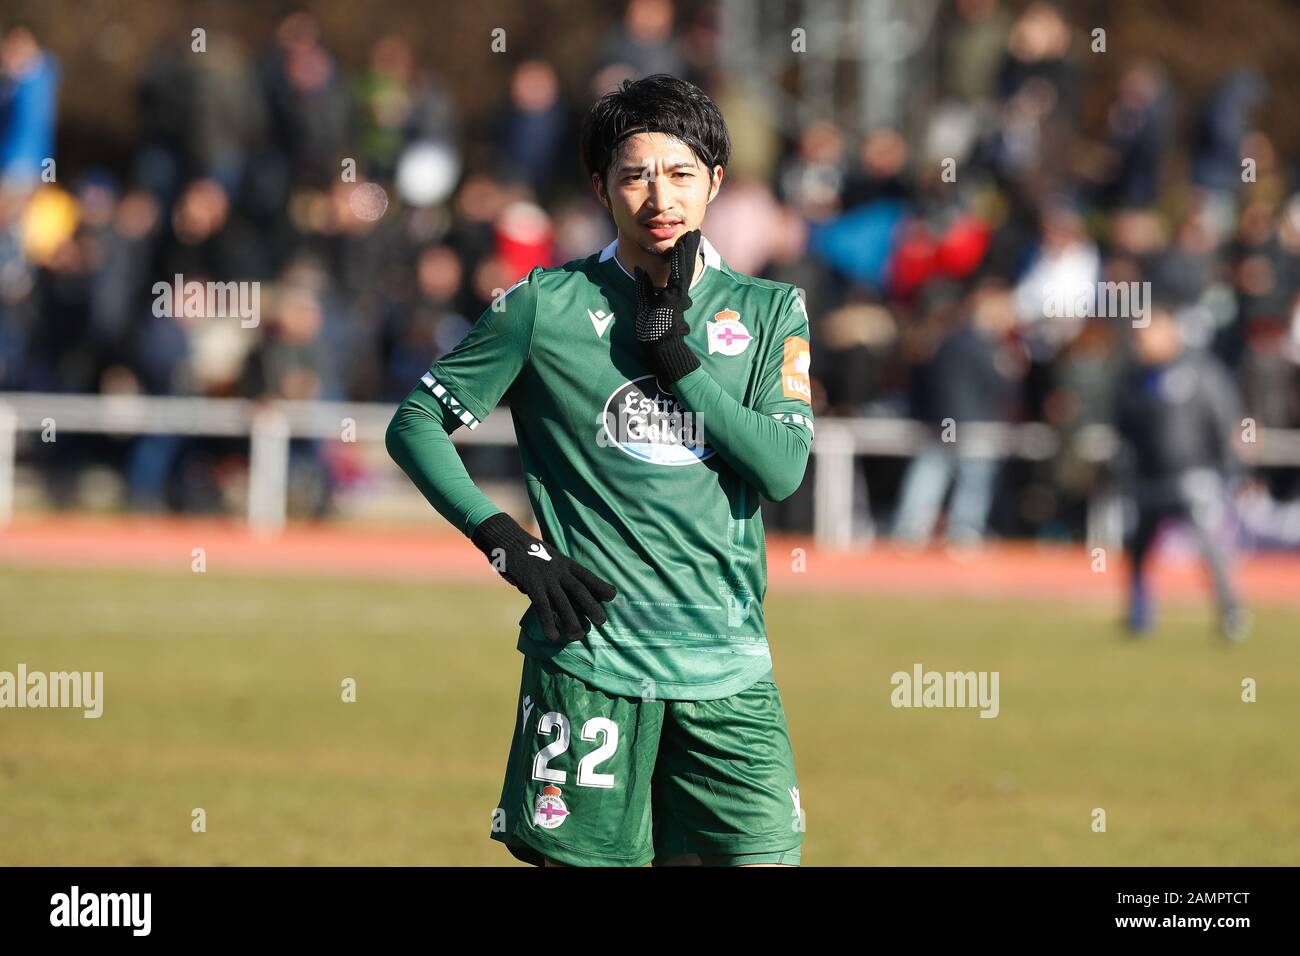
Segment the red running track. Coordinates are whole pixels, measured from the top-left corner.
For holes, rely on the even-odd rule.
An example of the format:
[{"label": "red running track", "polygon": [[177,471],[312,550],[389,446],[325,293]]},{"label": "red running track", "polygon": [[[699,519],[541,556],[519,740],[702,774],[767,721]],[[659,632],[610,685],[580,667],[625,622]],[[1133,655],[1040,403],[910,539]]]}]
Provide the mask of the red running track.
[{"label": "red running track", "polygon": [[[0,564],[22,567],[74,567],[190,570],[194,548],[204,548],[208,573],[366,576],[490,582],[496,575],[470,544],[444,527],[413,530],[324,524],[291,525],[282,535],[264,538],[251,534],[241,522],[211,519],[63,517],[22,518],[0,532]],[[1125,569],[1120,555],[1107,555],[1107,571],[1095,573],[1091,555],[1081,546],[1041,546],[1023,543],[996,543],[966,556],[950,555],[940,548],[911,553],[887,545],[846,553],[818,552],[807,539],[773,535],[767,542],[771,592],[816,591],[1119,601]],[[1243,555],[1236,568],[1239,582],[1247,601],[1300,606],[1300,554]],[[1204,575],[1198,561],[1168,554],[1155,566],[1155,589],[1162,598],[1208,600]]]}]

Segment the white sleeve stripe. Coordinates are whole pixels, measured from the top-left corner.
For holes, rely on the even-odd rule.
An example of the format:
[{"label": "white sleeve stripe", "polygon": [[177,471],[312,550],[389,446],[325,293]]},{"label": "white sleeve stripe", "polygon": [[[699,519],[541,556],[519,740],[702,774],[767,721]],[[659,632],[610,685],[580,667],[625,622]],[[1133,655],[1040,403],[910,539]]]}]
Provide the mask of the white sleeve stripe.
[{"label": "white sleeve stripe", "polygon": [[476,428],[479,423],[478,419],[457,399],[442,384],[438,383],[431,373],[426,372],[422,377],[421,381],[441,403],[457,415],[460,420],[471,429]]}]

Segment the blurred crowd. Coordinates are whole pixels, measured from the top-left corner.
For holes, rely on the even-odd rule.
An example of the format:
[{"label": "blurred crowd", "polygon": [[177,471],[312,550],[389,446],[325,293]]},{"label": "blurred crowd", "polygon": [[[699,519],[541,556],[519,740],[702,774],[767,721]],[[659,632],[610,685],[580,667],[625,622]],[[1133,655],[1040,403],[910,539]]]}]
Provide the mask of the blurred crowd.
[{"label": "blurred crowd", "polygon": [[[975,465],[924,452],[909,464],[885,459],[862,461],[861,521],[890,514],[899,537],[923,541],[936,531],[951,469],[955,479],[947,532],[974,541],[988,534],[1078,536],[1086,503],[1107,475],[1067,440],[1085,425],[1110,422],[1129,350],[1130,322],[1080,309],[1045,307],[1106,282],[1148,282],[1154,302],[1175,315],[1186,346],[1213,358],[1237,384],[1242,410],[1262,428],[1300,428],[1300,180],[1256,122],[1269,88],[1261,74],[1243,66],[1193,98],[1178,92],[1158,60],[1128,62],[1107,94],[1104,128],[1084,132],[1084,86],[1092,82],[1089,38],[1048,2],[1010,9],[996,0],[955,0],[934,24],[934,69],[913,79],[931,93],[932,106],[903,125],[855,135],[829,118],[783,133],[749,84],[732,83],[720,67],[717,10],[684,19],[670,0],[633,0],[590,59],[590,87],[570,90],[546,60],[511,61],[509,81],[490,124],[465,120],[438,73],[399,35],[375,42],[364,69],[345,69],[309,12],[287,15],[264,50],[214,32],[199,55],[188,45],[156,50],[139,80],[135,150],[127,168],[56,169],[58,61],[25,26],[7,28],[0,48],[0,390],[397,401],[502,290],[531,268],[587,256],[613,238],[608,215],[583,181],[576,153],[576,126],[593,99],[626,77],[668,71],[702,85],[728,116],[736,155],[704,230],[732,268],[802,287],[812,325],[814,397],[818,415],[909,417],[928,423],[1046,421],[1068,438],[1049,461]],[[125,475],[133,507],[202,507],[234,446],[150,436],[85,444],[78,453],[44,450],[57,497],[59,475],[88,456],[107,459]],[[234,322],[157,313],[154,283],[259,281],[262,319],[252,330]],[[329,443],[295,443],[295,468],[312,491],[308,511],[327,512],[331,491],[351,476],[348,459]],[[1300,494],[1296,469],[1264,473],[1260,492],[1279,507]],[[807,527],[811,483],[771,516],[786,527]]]}]

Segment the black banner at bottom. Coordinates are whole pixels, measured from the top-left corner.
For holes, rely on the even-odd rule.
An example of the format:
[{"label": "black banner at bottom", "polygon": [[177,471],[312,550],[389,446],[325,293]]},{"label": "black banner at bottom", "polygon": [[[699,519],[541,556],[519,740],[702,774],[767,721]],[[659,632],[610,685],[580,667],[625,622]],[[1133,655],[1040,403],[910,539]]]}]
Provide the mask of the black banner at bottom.
[{"label": "black banner at bottom", "polygon": [[858,935],[909,926],[930,941],[947,937],[1015,940],[1105,935],[1187,939],[1190,935],[1229,943],[1240,933],[1290,925],[1297,870],[1284,868],[1040,869],[1012,868],[773,868],[746,874],[694,867],[667,870],[469,869],[32,868],[0,870],[0,915],[6,940],[65,937],[80,944],[145,940],[212,943],[283,938],[302,943],[372,942],[389,936],[489,932],[494,943],[516,931],[533,945],[563,942],[542,925],[554,917],[584,935],[604,922],[623,933],[636,926],[638,938],[697,941],[712,929],[727,940],[746,931],[768,933],[780,923],[821,934],[841,927]]}]

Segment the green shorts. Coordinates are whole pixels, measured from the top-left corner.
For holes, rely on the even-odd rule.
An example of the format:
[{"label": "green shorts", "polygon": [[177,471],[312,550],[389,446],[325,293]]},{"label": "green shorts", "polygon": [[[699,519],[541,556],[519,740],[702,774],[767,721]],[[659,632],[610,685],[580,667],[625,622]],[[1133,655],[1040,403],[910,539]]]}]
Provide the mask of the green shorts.
[{"label": "green shorts", "polygon": [[804,825],[788,730],[780,696],[773,681],[762,681],[730,697],[705,701],[644,700],[607,694],[547,662],[525,656],[514,730],[500,803],[493,816],[491,838],[503,842],[518,859],[540,866],[544,858],[574,866],[636,866],[664,862],[682,854],[699,854],[704,865],[759,863],[799,864]]}]

